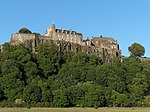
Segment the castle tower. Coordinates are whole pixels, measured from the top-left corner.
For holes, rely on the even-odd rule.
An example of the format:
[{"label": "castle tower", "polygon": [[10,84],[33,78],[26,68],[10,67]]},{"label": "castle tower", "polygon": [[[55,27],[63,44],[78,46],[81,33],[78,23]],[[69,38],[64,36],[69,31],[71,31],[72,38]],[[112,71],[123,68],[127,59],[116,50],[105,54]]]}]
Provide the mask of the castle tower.
[{"label": "castle tower", "polygon": [[52,36],[56,29],[55,25],[54,24],[49,27],[44,35],[44,36],[48,36],[52,37]]}]

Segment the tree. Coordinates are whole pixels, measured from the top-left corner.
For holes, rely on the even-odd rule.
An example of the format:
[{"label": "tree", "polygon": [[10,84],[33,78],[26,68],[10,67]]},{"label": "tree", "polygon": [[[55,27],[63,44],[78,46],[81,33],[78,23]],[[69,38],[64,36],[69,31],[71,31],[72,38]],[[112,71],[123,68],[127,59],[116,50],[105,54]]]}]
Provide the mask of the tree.
[{"label": "tree", "polygon": [[70,102],[73,106],[88,107],[96,107],[103,106],[105,105],[105,101],[103,87],[92,82],[87,81],[87,82],[82,83],[82,82],[77,84],[74,86],[69,87],[68,90],[70,93],[68,98],[69,98],[71,102]]},{"label": "tree", "polygon": [[40,87],[38,85],[38,81],[41,80],[38,76],[37,78],[32,80],[30,84],[25,87],[23,93],[23,100],[27,102],[28,103],[36,103],[41,101],[42,95],[42,91]]},{"label": "tree", "polygon": [[51,44],[45,43],[47,44],[39,45],[37,48],[37,55],[36,53],[37,64],[39,65],[39,69],[41,70],[44,78],[47,78],[52,75],[56,75],[58,72],[61,66],[61,56],[57,45],[53,43],[49,43]]},{"label": "tree", "polygon": [[9,100],[13,100],[17,98],[22,98],[23,91],[22,93],[24,86],[24,82],[22,81],[23,75],[22,77],[22,72],[20,70],[18,66],[19,65],[14,62],[16,61],[10,60],[6,60],[3,62],[2,71],[2,77],[0,77],[0,83],[2,84],[0,84],[3,89],[3,91],[7,99],[8,98]]},{"label": "tree", "polygon": [[4,100],[5,99],[3,90],[0,84],[0,101]]},{"label": "tree", "polygon": [[144,55],[145,53],[145,48],[141,45],[139,43],[136,43],[132,44],[132,45],[128,47],[128,49],[131,53],[131,55],[138,56],[140,57]]},{"label": "tree", "polygon": [[129,90],[131,94],[131,99],[132,103],[134,106],[138,106],[142,104],[142,99],[143,101],[144,97],[148,91],[148,86],[147,79],[146,75],[141,73],[137,73],[136,75],[132,80],[131,84],[129,84]]},{"label": "tree", "polygon": [[89,85],[89,87],[85,93],[85,98],[84,102],[85,100],[84,104],[85,106],[92,107],[97,107],[102,106],[100,107],[104,106],[105,102],[104,103],[105,100],[103,92],[103,90],[102,86],[94,85],[96,84],[93,84]]},{"label": "tree", "polygon": [[122,94],[114,90],[112,90],[111,101],[111,102],[113,106],[114,107],[118,106],[122,107],[123,106],[124,107],[129,105],[129,102],[127,94]]},{"label": "tree", "polygon": [[21,28],[19,31],[19,33],[23,33],[30,34],[32,33],[29,29],[25,28]]},{"label": "tree", "polygon": [[65,107],[69,106],[70,102],[68,96],[68,94],[66,93],[68,93],[66,89],[61,90],[63,89],[61,89],[57,89],[59,90],[54,90],[53,93],[54,99],[53,97],[53,102],[56,107]]},{"label": "tree", "polygon": [[144,102],[145,106],[148,106],[149,108],[150,104],[150,95],[149,95],[145,97]]}]

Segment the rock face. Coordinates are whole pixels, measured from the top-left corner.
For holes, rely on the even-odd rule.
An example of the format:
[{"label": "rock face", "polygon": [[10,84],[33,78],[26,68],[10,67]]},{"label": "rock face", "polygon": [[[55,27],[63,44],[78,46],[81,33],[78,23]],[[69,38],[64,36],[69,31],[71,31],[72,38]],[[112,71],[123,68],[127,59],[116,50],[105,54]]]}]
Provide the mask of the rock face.
[{"label": "rock face", "polygon": [[59,46],[61,52],[66,52],[71,51],[76,53],[79,52],[84,52],[89,55],[94,55],[102,58],[103,62],[105,62],[106,63],[111,61],[113,57],[114,56],[110,56],[112,55],[108,53],[107,49],[101,48],[102,49],[97,49],[97,48],[93,46],[81,45],[74,43],[72,43],[64,41],[52,41],[55,43]]},{"label": "rock face", "polygon": [[[37,45],[39,44],[50,43],[48,44],[55,43],[57,45],[58,45],[60,52],[67,52],[71,51],[75,53],[80,52],[84,52],[89,55],[94,55],[100,57],[103,61],[105,63],[111,62],[112,58],[117,55],[115,55],[112,53],[110,53],[110,50],[106,48],[99,47],[86,45],[81,45],[76,43],[64,41],[65,40],[51,40],[51,39],[44,36],[33,34],[32,33],[30,37],[30,34],[29,34],[16,34],[12,36],[10,43],[12,45],[17,45],[22,44],[24,45],[32,51],[35,52],[36,50]],[[14,36],[18,36],[15,38],[14,40]],[[20,36],[22,35],[22,37]]]}]

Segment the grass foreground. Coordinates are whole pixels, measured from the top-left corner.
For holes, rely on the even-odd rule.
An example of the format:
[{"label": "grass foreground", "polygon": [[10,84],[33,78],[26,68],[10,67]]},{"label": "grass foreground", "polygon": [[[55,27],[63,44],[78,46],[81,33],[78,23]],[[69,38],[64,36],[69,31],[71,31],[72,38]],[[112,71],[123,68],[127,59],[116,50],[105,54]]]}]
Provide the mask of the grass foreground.
[{"label": "grass foreground", "polygon": [[33,108],[29,109],[25,108],[0,108],[0,112],[150,112],[150,108],[100,108],[96,109],[92,108]]}]

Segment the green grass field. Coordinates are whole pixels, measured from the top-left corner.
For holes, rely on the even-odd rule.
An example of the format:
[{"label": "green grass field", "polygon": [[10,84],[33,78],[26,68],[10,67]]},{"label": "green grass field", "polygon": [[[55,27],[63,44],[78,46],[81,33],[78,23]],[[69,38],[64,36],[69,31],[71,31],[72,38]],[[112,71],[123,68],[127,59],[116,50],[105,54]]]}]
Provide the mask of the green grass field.
[{"label": "green grass field", "polygon": [[29,109],[25,108],[0,108],[0,112],[150,112],[150,108],[100,108],[96,109],[92,108],[33,108]]}]

